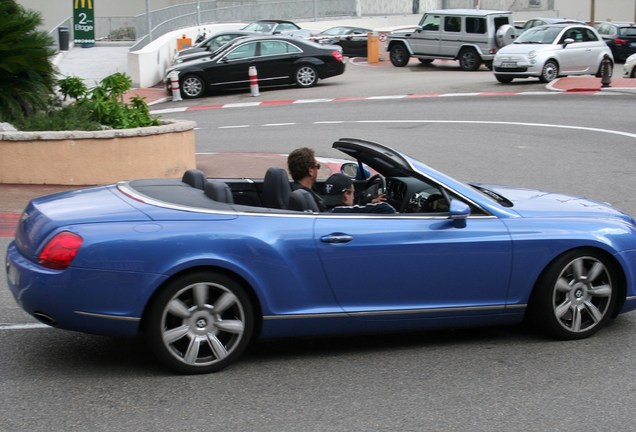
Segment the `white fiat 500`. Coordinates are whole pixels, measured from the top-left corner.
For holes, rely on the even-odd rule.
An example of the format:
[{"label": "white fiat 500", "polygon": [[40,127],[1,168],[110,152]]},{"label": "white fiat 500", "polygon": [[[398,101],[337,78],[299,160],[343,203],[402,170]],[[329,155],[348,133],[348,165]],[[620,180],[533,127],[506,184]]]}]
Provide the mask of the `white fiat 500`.
[{"label": "white fiat 500", "polygon": [[496,79],[502,83],[509,83],[515,78],[538,77],[540,81],[548,83],[560,76],[592,74],[601,77],[605,66],[609,68],[608,72],[610,77],[612,72],[614,63],[611,51],[605,42],[593,28],[585,25],[559,24],[553,24],[531,28],[522,34],[511,44],[500,49],[494,57],[493,70]]}]

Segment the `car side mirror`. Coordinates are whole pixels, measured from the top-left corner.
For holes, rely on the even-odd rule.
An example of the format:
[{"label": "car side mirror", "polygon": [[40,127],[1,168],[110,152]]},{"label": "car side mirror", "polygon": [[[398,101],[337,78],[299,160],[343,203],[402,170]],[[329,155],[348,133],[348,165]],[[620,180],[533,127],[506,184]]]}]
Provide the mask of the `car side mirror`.
[{"label": "car side mirror", "polygon": [[455,199],[451,199],[450,206],[450,219],[454,222],[457,227],[462,228],[466,226],[466,220],[471,213],[470,207],[465,203],[461,201]]},{"label": "car side mirror", "polygon": [[564,47],[575,42],[575,40],[571,38],[567,38],[563,41],[563,45]]}]

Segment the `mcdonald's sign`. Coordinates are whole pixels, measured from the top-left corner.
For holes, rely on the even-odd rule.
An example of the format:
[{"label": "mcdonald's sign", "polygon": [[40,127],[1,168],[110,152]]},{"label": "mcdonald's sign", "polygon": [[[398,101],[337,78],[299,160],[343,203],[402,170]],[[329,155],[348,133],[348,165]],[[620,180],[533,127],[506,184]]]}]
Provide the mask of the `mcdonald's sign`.
[{"label": "mcdonald's sign", "polygon": [[73,27],[74,41],[76,44],[87,45],[95,44],[94,12],[94,0],[73,0],[73,12],[74,23]]}]

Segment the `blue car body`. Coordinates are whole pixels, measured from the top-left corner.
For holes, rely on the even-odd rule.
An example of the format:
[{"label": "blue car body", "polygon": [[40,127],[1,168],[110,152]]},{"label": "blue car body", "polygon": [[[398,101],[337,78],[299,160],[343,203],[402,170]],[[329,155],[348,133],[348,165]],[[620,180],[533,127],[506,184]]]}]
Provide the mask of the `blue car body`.
[{"label": "blue car body", "polygon": [[[517,323],[523,321],[534,290],[547,268],[563,254],[575,250],[594,251],[609,261],[614,271],[616,298],[609,315],[636,309],[636,226],[632,218],[607,204],[565,195],[493,185],[466,185],[402,154],[374,143],[343,139],[333,145],[384,175],[389,182],[386,195],[400,213],[387,215],[339,214],[276,210],[244,205],[215,203],[209,209],[190,204],[181,192],[182,202],[168,202],[151,193],[155,189],[192,190],[179,180],[135,181],[50,195],[33,200],[26,209],[7,253],[8,285],[18,303],[26,312],[58,328],[107,335],[138,335],[152,300],[169,281],[194,270],[213,270],[236,279],[246,289],[255,313],[255,335],[265,338]],[[422,181],[441,189],[453,203],[460,202],[470,213],[455,212],[429,213],[404,211],[414,200],[390,190],[399,180],[400,188]],[[38,256],[47,242],[60,232],[72,232],[84,240],[71,264],[63,270],[44,267],[38,263]],[[390,152],[392,156],[377,164],[378,155]],[[343,236],[351,241],[339,242]]]}]

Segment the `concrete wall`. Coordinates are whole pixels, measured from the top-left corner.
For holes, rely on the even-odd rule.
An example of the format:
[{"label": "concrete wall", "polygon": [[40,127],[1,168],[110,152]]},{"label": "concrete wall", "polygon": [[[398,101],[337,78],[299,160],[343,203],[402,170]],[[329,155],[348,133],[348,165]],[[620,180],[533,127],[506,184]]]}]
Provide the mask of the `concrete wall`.
[{"label": "concrete wall", "polygon": [[123,180],[138,178],[179,178],[186,169],[196,168],[194,122],[190,121],[176,121],[160,126],[143,128],[89,132],[70,131],[54,132],[0,132],[0,183],[26,184],[87,185],[112,183]]}]

